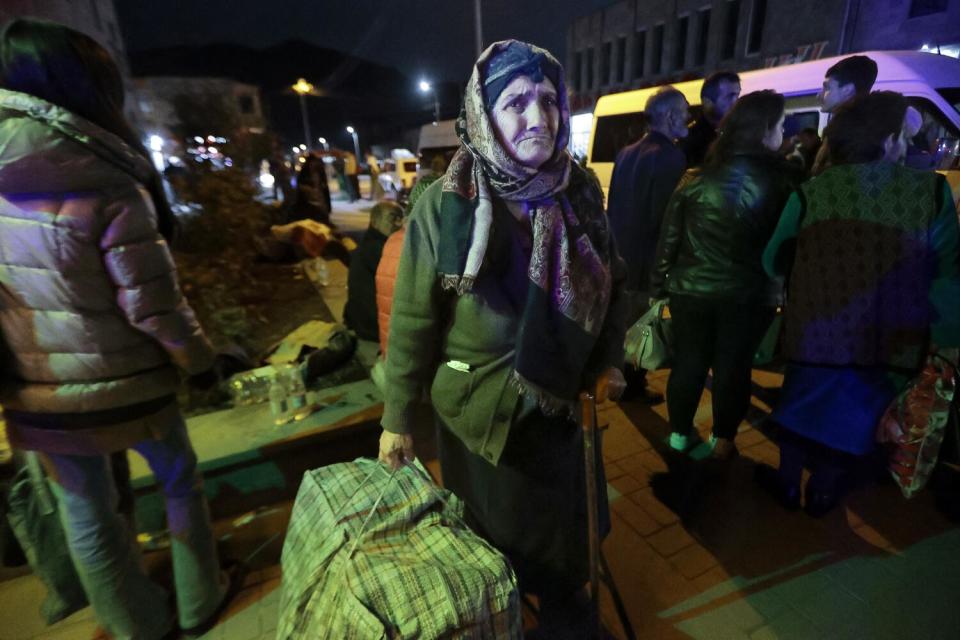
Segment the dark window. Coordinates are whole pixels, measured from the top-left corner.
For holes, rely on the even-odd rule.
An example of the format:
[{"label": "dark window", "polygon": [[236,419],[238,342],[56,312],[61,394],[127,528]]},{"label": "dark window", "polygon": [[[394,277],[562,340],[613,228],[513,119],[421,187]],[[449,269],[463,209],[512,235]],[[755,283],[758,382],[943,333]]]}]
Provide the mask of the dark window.
[{"label": "dark window", "polygon": [[646,119],[642,112],[607,116],[602,116],[597,119],[590,162],[614,162],[619,151],[624,147],[640,139],[644,133],[646,125]]},{"label": "dark window", "polygon": [[252,96],[246,95],[239,95],[238,98],[238,103],[241,113],[248,115],[254,113],[254,102]]},{"label": "dark window", "polygon": [[587,51],[586,88],[586,90],[592,90],[594,86],[594,48],[589,48]]},{"label": "dark window", "polygon": [[736,44],[739,22],[740,4],[740,0],[730,0],[726,5],[726,10],[724,22],[724,30],[722,50],[722,59],[729,59],[735,57]]},{"label": "dark window", "polygon": [[[926,98],[916,97],[908,97],[909,103],[920,112],[922,119],[921,127],[916,136],[909,141],[906,162],[907,166],[918,168],[956,171],[960,168],[960,131],[947,118],[939,107]],[[942,95],[955,104],[960,100],[957,89],[938,89]]]},{"label": "dark window", "polygon": [[624,81],[625,73],[626,47],[626,37],[621,37],[617,40],[615,74],[614,83],[621,83]]},{"label": "dark window", "polygon": [[700,66],[704,65],[706,61],[710,26],[711,12],[710,8],[699,11],[698,15],[697,38],[695,60],[695,65]]},{"label": "dark window", "polygon": [[640,31],[635,33],[634,38],[633,73],[634,79],[642,78],[644,74],[644,67],[646,50],[646,31]]},{"label": "dark window", "polygon": [[578,51],[574,56],[574,66],[573,87],[575,91],[580,91],[584,89],[581,84],[583,75],[582,71],[583,53]]},{"label": "dark window", "polygon": [[761,49],[767,4],[767,0],[753,0],[747,48],[747,53],[758,53]]},{"label": "dark window", "polygon": [[690,19],[688,15],[679,18],[677,25],[677,32],[675,42],[676,48],[674,52],[674,69],[685,69],[686,51]]},{"label": "dark window", "polygon": [[608,42],[603,44],[602,51],[600,77],[600,82],[601,86],[605,85],[610,83],[611,60],[612,52],[612,43]]},{"label": "dark window", "polygon": [[947,10],[948,0],[911,0],[910,6],[909,17],[914,18],[944,12]]},{"label": "dark window", "polygon": [[960,87],[953,88],[942,88],[937,90],[946,101],[960,114]]},{"label": "dark window", "polygon": [[663,55],[664,28],[664,24],[659,24],[654,27],[653,35],[652,50],[651,54],[652,60],[651,73],[655,75],[662,72],[663,63],[662,59]]}]

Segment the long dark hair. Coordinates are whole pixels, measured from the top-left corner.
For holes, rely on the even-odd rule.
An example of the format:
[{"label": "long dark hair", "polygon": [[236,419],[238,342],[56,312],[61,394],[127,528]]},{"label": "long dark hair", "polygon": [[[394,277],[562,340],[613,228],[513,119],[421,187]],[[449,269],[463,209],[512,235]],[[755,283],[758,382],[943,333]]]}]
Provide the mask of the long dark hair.
[{"label": "long dark hair", "polygon": [[785,112],[785,98],[780,94],[770,89],[747,94],[739,98],[730,111],[720,123],[718,137],[709,148],[705,161],[707,166],[715,166],[727,163],[736,153],[770,153],[763,144],[763,138]]},{"label": "long dark hair", "polygon": [[[117,136],[150,161],[150,157],[136,133],[124,115],[124,86],[120,70],[108,51],[89,36],[54,22],[33,19],[17,18],[7,23],[0,33],[0,87],[34,96],[63,108],[88,120]],[[151,194],[157,212],[159,232],[170,241],[176,229],[176,221],[165,195],[159,173],[154,171],[145,185]]]},{"label": "long dark hair", "polygon": [[835,165],[874,162],[884,157],[884,142],[891,134],[895,137],[900,135],[908,105],[907,99],[899,93],[888,91],[880,91],[856,98],[841,106],[836,112],[824,132],[824,138],[827,142],[831,164]]}]

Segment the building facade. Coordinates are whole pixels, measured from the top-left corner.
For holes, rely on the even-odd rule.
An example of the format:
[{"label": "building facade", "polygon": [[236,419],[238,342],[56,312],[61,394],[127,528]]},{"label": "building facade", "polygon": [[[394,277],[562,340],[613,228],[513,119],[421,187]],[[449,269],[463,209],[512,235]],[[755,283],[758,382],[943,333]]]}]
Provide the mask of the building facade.
[{"label": "building facade", "polygon": [[573,22],[568,31],[566,67],[572,107],[578,113],[590,112],[598,96],[610,93],[700,77],[721,69],[744,71],[817,59],[855,51],[878,49],[917,49],[949,46],[960,42],[960,0],[622,0]]},{"label": "building facade", "polygon": [[[161,167],[169,162],[172,155],[182,161],[190,152],[190,146],[184,148],[181,142],[184,135],[206,138],[214,134],[231,136],[244,133],[261,134],[266,128],[259,87],[238,82],[226,78],[154,76],[133,78],[133,98],[136,102],[140,125],[149,143],[157,164]],[[236,124],[237,131],[184,131],[175,103],[180,96],[184,96],[201,108],[216,100],[217,113],[228,113],[230,122]]]}]

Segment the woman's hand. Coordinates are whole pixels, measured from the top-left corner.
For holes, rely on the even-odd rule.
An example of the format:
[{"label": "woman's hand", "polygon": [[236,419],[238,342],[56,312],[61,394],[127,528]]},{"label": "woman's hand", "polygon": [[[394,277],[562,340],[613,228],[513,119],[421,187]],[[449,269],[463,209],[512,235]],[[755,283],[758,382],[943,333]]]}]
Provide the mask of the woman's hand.
[{"label": "woman's hand", "polygon": [[378,457],[380,461],[386,464],[392,469],[396,469],[408,462],[413,462],[415,457],[413,439],[410,434],[397,434],[384,430],[381,436],[379,444],[379,453]]},{"label": "woman's hand", "polygon": [[626,389],[626,382],[620,369],[615,367],[610,367],[597,379],[595,400],[598,404],[608,400],[618,400]]}]

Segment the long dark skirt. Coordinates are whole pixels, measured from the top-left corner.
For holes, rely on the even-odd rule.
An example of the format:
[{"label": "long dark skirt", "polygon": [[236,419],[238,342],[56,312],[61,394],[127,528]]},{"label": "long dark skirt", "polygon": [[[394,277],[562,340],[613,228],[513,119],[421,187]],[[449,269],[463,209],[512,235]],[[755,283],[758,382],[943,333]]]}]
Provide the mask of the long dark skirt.
[{"label": "long dark skirt", "polygon": [[[563,595],[582,587],[589,577],[588,540],[583,442],[580,427],[567,419],[545,417],[539,410],[513,424],[503,453],[496,467],[482,457],[469,451],[458,437],[440,422],[438,429],[438,445],[444,485],[464,501],[467,507],[469,525],[509,558],[518,576],[523,590],[541,595]],[[610,527],[605,479],[602,464],[598,464],[598,485],[601,533],[605,536]]]}]

